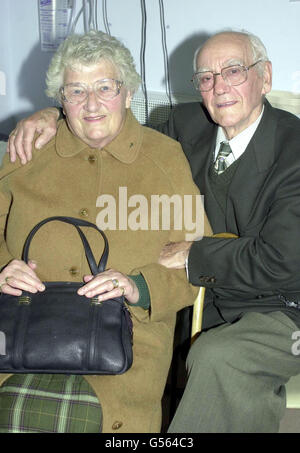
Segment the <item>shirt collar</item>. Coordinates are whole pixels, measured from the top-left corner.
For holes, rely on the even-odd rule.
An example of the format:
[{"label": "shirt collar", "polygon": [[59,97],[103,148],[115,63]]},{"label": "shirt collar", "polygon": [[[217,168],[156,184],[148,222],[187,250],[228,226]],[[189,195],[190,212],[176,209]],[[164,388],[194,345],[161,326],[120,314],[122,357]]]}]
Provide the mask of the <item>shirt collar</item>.
[{"label": "shirt collar", "polygon": [[61,157],[68,158],[76,155],[85,149],[100,152],[104,150],[123,163],[132,163],[137,157],[141,146],[143,135],[143,128],[136,119],[130,109],[127,109],[125,121],[120,133],[108,144],[100,150],[96,150],[90,147],[72,133],[68,127],[66,121],[61,121],[58,128],[55,144],[57,154]]},{"label": "shirt collar", "polygon": [[244,153],[259,124],[263,115],[264,109],[264,105],[258,118],[251,125],[229,141],[227,139],[222,127],[218,126],[217,136],[216,138],[215,159],[217,155],[220,147],[221,142],[225,141],[228,142],[232,150],[233,160],[237,159]]}]

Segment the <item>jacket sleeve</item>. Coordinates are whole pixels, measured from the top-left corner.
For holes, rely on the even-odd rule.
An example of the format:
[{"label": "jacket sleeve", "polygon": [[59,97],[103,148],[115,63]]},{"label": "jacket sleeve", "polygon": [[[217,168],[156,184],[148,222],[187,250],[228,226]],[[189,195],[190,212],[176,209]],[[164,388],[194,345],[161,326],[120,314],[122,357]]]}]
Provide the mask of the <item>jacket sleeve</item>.
[{"label": "jacket sleeve", "polygon": [[273,187],[277,187],[271,195],[271,188],[264,187],[264,192],[269,194],[269,201],[264,207],[264,214],[260,220],[260,223],[240,234],[239,238],[234,239],[212,238],[205,238],[201,241],[194,243],[189,254],[188,265],[190,280],[193,284],[214,288],[247,292],[258,295],[270,292],[300,291],[299,271],[300,267],[300,242],[299,238],[300,224],[300,165],[299,158],[294,158],[294,165],[287,165],[282,161],[277,161],[277,175]]},{"label": "jacket sleeve", "polygon": [[176,129],[174,114],[174,109],[172,109],[169,116],[167,121],[163,123],[156,125],[151,125],[152,128],[176,140],[180,139],[179,138]]}]

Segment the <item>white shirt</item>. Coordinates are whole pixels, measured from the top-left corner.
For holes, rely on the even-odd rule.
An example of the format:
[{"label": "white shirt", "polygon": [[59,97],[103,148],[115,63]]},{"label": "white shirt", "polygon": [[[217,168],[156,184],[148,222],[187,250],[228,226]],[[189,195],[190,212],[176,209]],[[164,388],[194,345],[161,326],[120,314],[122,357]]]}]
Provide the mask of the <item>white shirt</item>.
[{"label": "white shirt", "polygon": [[223,130],[221,126],[218,127],[215,150],[214,159],[215,161],[218,154],[221,142],[225,141],[230,145],[232,152],[225,160],[228,167],[243,154],[247,147],[259,124],[261,120],[264,110],[264,105],[261,113],[254,123],[253,123],[247,128],[230,140],[228,141]]}]

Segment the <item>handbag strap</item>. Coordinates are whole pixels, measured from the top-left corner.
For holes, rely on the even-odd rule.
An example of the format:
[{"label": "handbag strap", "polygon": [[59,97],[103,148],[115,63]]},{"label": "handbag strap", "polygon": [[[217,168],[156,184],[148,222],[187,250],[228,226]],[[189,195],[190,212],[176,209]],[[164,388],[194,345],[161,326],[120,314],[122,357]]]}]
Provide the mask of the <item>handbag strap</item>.
[{"label": "handbag strap", "polygon": [[[107,263],[109,251],[108,241],[104,232],[92,223],[84,220],[71,217],[56,216],[47,218],[37,224],[30,232],[25,242],[22,257],[23,261],[28,263],[29,247],[35,233],[45,224],[51,221],[59,221],[73,225],[77,230],[79,234],[83,244],[87,260],[89,264],[92,274],[95,275],[104,271]],[[104,241],[104,250],[99,262],[98,267],[97,265],[89,244],[83,232],[79,227],[90,227],[96,229],[101,235]]]}]

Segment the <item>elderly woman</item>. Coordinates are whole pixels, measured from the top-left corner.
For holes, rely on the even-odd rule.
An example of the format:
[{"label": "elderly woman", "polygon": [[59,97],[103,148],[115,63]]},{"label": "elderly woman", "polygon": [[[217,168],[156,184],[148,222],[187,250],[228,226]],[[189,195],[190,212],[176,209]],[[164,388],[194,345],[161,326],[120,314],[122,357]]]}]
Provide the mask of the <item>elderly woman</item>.
[{"label": "elderly woman", "polygon": [[[160,251],[167,242],[185,240],[187,231],[174,225],[172,218],[169,227],[151,228],[152,212],[140,224],[133,200],[146,200],[149,207],[153,195],[197,197],[198,191],[193,183],[188,164],[178,143],[155,131],[141,126],[132,115],[130,108],[131,99],[140,82],[128,50],[117,40],[100,32],[91,32],[82,36],[72,35],[62,44],[52,59],[47,75],[47,93],[61,102],[66,119],[60,122],[56,136],[24,167],[19,163],[11,163],[6,155],[0,174],[0,227],[1,235],[0,258],[0,283],[2,293],[18,295],[24,290],[35,292],[44,290],[43,281],[85,281],[79,292],[89,298],[96,296],[103,300],[124,294],[132,315],[134,336],[132,367],[124,375],[110,376],[27,375],[0,375],[0,432],[159,432],[161,427],[161,401],[171,360],[174,325],[177,310],[193,303],[196,291],[187,281],[184,270],[171,270],[157,264]],[[104,195],[116,201],[116,209],[106,232],[110,246],[108,269],[95,277],[91,276],[77,236],[68,225],[57,222],[48,223],[36,235],[31,247],[31,261],[27,264],[20,259],[25,238],[34,225],[45,218],[58,215],[84,218],[98,224],[104,203],[99,201]],[[101,256],[103,245],[96,232],[85,230],[93,251]],[[205,236],[211,232],[205,216],[202,220]],[[125,192],[127,205],[123,206]]]}]

